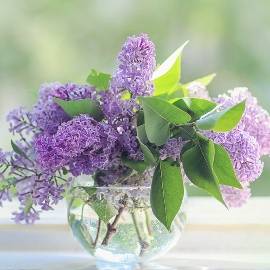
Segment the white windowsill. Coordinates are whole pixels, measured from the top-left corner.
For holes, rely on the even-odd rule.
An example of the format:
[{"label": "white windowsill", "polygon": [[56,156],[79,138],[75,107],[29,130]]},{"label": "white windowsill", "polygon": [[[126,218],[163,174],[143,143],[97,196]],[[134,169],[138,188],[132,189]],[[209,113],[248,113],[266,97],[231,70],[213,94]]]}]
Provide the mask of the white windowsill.
[{"label": "white windowsill", "polygon": [[[270,198],[254,198],[242,208],[228,210],[211,198],[197,198],[189,198],[187,210],[188,223],[179,243],[169,254],[162,258],[160,262],[165,265],[184,266],[193,264],[194,268],[187,269],[234,269],[263,270],[270,269]],[[10,219],[10,212],[17,206],[13,203],[7,207],[0,209],[0,270],[12,269],[41,270],[70,270],[85,268],[75,268],[75,264],[79,266],[90,263],[88,255],[83,251],[78,243],[72,236],[66,223],[66,204],[62,203],[53,211],[44,214],[39,222],[35,226],[15,225]],[[196,268],[198,265],[212,265],[214,268]],[[18,264],[22,268],[16,268]],[[184,268],[173,268],[174,269],[186,269]]]}]

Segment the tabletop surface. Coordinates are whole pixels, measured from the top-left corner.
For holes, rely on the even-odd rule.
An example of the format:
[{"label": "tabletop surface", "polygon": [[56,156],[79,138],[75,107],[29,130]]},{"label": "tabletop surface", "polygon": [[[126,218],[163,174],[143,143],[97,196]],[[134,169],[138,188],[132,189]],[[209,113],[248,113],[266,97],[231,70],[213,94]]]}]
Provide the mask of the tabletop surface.
[{"label": "tabletop surface", "polygon": [[[189,205],[189,221],[183,234],[177,246],[167,255],[152,263],[146,265],[133,267],[121,266],[110,267],[102,265],[98,268],[92,258],[83,251],[71,234],[66,224],[64,206],[59,208],[49,216],[45,216],[40,223],[33,226],[13,225],[1,211],[0,216],[0,270],[68,270],[123,269],[127,270],[131,269],[184,270],[270,270],[270,200],[255,199],[247,206],[241,210],[234,210],[230,213],[222,208],[212,206],[214,202],[210,203],[209,199],[192,199]],[[263,207],[269,208],[266,213]]]}]

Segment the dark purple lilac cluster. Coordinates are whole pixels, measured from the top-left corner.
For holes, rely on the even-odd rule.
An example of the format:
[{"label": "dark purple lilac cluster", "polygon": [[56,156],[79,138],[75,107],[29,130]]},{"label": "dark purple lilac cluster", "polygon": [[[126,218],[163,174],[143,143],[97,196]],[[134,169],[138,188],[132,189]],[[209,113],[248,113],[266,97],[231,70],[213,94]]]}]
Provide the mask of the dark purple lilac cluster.
[{"label": "dark purple lilac cluster", "polygon": [[92,118],[86,115],[80,115],[60,125],[56,133],[52,135],[42,133],[35,139],[36,160],[42,170],[54,172],[66,166],[69,166],[73,175],[77,176],[81,174],[92,174],[99,170],[104,170],[108,168],[111,162],[119,153],[117,132],[109,125],[105,123],[98,122]]}]

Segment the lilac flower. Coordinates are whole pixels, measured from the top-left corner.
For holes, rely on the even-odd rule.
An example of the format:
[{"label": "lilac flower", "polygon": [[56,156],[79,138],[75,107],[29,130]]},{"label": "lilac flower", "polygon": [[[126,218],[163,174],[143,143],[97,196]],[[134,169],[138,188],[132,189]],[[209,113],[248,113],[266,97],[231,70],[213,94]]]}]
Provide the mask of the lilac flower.
[{"label": "lilac flower", "polygon": [[221,186],[221,190],[225,203],[230,207],[240,207],[246,203],[250,197],[251,196],[251,192],[249,187],[247,186],[243,186],[243,189],[239,189],[227,186]]},{"label": "lilac flower", "polygon": [[96,97],[96,93],[94,88],[87,85],[80,85],[72,83],[70,83],[62,84],[58,82],[53,82],[55,83],[49,83],[41,85],[41,87],[39,91],[39,101],[43,103],[50,101],[53,101],[53,98],[56,97],[65,100],[74,100],[90,98],[91,99],[95,99]]},{"label": "lilac flower", "polygon": [[42,210],[52,210],[52,205],[56,205],[62,198],[63,200],[63,194],[65,190],[63,185],[56,185],[56,183],[49,177],[44,176],[36,182],[33,192],[32,196],[34,203],[40,206]]},{"label": "lilac flower", "polygon": [[[126,153],[130,158],[137,159],[143,159],[136,136],[136,130],[134,125],[135,111],[138,110],[138,104],[133,100],[138,96],[152,94],[153,86],[150,82],[151,77],[155,67],[155,51],[154,44],[149,39],[147,35],[143,34],[142,35],[129,37],[123,46],[121,51],[118,56],[119,64],[118,68],[112,79],[110,87],[108,91],[102,95],[102,103],[103,111],[109,123],[118,133],[120,147],[122,148],[122,152]],[[132,96],[132,100],[121,100],[121,92],[125,90],[129,90]]]},{"label": "lilac flower", "polygon": [[37,137],[35,144],[37,162],[43,170],[55,171],[65,165],[69,165],[76,176],[80,172],[86,172],[86,166],[90,173],[97,169],[105,169],[116,154],[117,150],[117,136],[116,131],[111,128],[108,124],[98,122],[86,115],[81,115],[59,126],[57,133],[51,136],[43,135]]},{"label": "lilac flower", "polygon": [[5,189],[1,189],[0,192],[0,207],[4,206],[3,205],[3,202],[6,201],[12,201],[11,195],[9,190],[7,189],[9,188],[3,188]]},{"label": "lilac flower", "polygon": [[194,97],[206,99],[210,100],[209,91],[208,93],[207,89],[202,83],[198,82],[195,81],[195,82],[190,83],[188,87],[190,97]]},{"label": "lilac flower", "polygon": [[161,160],[165,160],[167,158],[171,158],[175,161],[180,158],[180,155],[182,148],[183,147],[185,143],[183,142],[182,138],[178,137],[180,138],[175,138],[169,139],[165,145],[160,149],[160,158]]},{"label": "lilac flower", "polygon": [[42,168],[42,170],[52,172],[50,171],[54,171],[59,168],[63,165],[64,160],[61,159],[61,156],[58,155],[54,146],[54,139],[52,135],[45,134],[41,134],[35,138],[34,147],[36,154],[36,160],[38,167]]},{"label": "lilac flower", "polygon": [[119,144],[123,152],[127,154],[129,158],[136,159],[142,159],[143,156],[140,150],[136,135],[136,129],[134,123],[135,119],[135,115],[133,109],[132,111],[133,106],[129,101],[125,101],[120,99],[109,91],[103,95],[103,111],[105,115],[108,120],[108,124],[110,125],[117,131]]},{"label": "lilac flower", "polygon": [[32,114],[24,108],[20,107],[20,108],[13,110],[7,115],[7,120],[9,123],[10,127],[9,129],[12,134],[18,133],[21,134],[23,133],[28,134],[31,132],[35,132],[37,129],[37,128],[34,123],[32,118]]},{"label": "lilac flower", "polygon": [[113,78],[111,84],[111,90],[117,94],[124,90],[129,90],[134,98],[138,96],[150,95],[153,89],[153,85],[150,82],[151,77],[155,67],[155,48],[153,43],[151,42],[146,34],[140,34],[142,35],[129,37],[123,46],[121,51],[118,56],[119,66],[116,73]]},{"label": "lilac flower", "polygon": [[27,176],[22,178],[21,180],[16,183],[16,189],[18,197],[20,201],[25,201],[25,199],[28,195],[32,193],[35,183],[38,179],[39,178],[35,175],[30,175],[32,176]]},{"label": "lilac flower", "polygon": [[69,165],[71,173],[76,176],[83,173],[88,175],[92,174],[98,170],[105,170],[111,167],[114,160],[120,155],[118,147],[117,148],[118,142],[118,138],[116,133],[109,125],[105,124],[101,124],[100,127],[98,137],[99,141],[90,147],[86,148],[84,152],[79,156],[71,161]]},{"label": "lilac flower", "polygon": [[17,196],[20,202],[20,209],[24,209],[24,215],[21,211],[15,214],[15,221],[20,222],[32,223],[32,221],[35,221],[34,217],[38,218],[38,213],[41,212],[33,209],[37,208],[40,210],[46,210],[44,211],[52,210],[52,206],[58,203],[63,198],[63,194],[65,190],[66,186],[56,183],[57,176],[52,176],[44,173],[39,175],[35,174],[18,179],[16,186]]},{"label": "lilac flower", "polygon": [[62,123],[69,120],[70,119],[68,115],[64,112],[62,108],[56,104],[52,102],[47,102],[45,103],[40,103],[35,106],[32,113],[33,114],[33,118],[38,125],[40,129],[44,131],[49,134],[54,134],[57,130],[58,126]]},{"label": "lilac flower", "polygon": [[223,108],[226,108],[242,101],[246,99],[246,109],[242,119],[239,124],[238,128],[243,130],[247,132],[256,139],[259,144],[260,148],[260,155],[270,155],[270,117],[268,112],[258,105],[257,99],[251,95],[247,88],[236,88],[228,91],[228,96],[227,94],[219,96],[216,101],[221,104]]},{"label": "lilac flower", "polygon": [[260,159],[260,149],[258,144],[255,138],[251,136],[246,132],[239,129],[235,129],[227,133],[221,133],[207,132],[206,136],[213,140],[214,142],[223,146],[228,152],[231,158],[236,172],[238,177],[241,182],[251,182],[256,180],[261,174],[263,167],[263,163]]},{"label": "lilac flower", "polygon": [[53,101],[55,97],[65,100],[73,100],[89,98],[94,99],[96,98],[96,94],[95,90],[87,85],[79,85],[71,83],[63,84],[56,82],[55,83],[45,84],[42,85],[39,92],[39,99],[32,112],[33,118],[40,128],[46,132],[50,134],[54,134],[57,130],[58,126],[64,122],[68,121],[71,118],[63,111],[64,110]]},{"label": "lilac flower", "polygon": [[36,222],[36,221],[40,219],[39,216],[39,212],[35,211],[34,209],[30,209],[30,210],[26,212],[24,207],[22,205],[17,213],[17,211],[12,213],[14,217],[13,216],[13,221],[14,219],[15,223],[20,223],[25,222],[27,224],[32,224]]},{"label": "lilac flower", "polygon": [[0,167],[1,165],[6,163],[8,153],[4,152],[0,147]]}]

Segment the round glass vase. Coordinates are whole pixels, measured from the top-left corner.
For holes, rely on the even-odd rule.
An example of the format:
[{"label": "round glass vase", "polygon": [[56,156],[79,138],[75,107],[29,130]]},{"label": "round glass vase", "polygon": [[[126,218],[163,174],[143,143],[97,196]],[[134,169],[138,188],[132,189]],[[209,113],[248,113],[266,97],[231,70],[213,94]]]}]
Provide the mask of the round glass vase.
[{"label": "round glass vase", "polygon": [[69,200],[68,213],[68,221],[73,234],[87,252],[94,256],[97,266],[103,267],[114,264],[118,265],[115,269],[123,269],[119,265],[131,265],[145,262],[159,257],[167,252],[178,242],[185,223],[185,213],[182,208],[172,224],[171,231],[168,231],[163,224],[159,222],[152,212],[150,205],[150,187],[144,187],[140,186],[132,187],[122,187],[110,186],[108,187],[78,187],[72,189],[71,196]]}]

